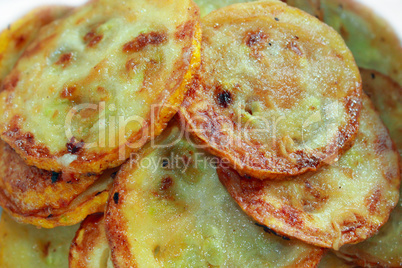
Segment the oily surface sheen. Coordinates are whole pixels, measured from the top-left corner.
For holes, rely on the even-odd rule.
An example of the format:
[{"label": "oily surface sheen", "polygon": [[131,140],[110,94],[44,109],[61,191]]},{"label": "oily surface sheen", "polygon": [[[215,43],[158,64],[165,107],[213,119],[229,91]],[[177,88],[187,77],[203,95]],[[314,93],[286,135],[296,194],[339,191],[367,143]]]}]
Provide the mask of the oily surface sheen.
[{"label": "oily surface sheen", "polygon": [[69,268],[113,268],[110,256],[110,250],[106,236],[103,215],[103,213],[98,213],[89,216],[82,222],[80,227],[77,231],[70,248],[69,259]]},{"label": "oily surface sheen", "polygon": [[[354,245],[348,245],[341,247],[339,255],[362,266],[372,266],[379,265],[387,267],[402,267],[402,236],[402,200],[401,198],[402,194],[400,191],[400,198],[396,207],[392,212],[388,222],[382,227],[376,235],[361,243]],[[371,97],[384,123],[388,127],[391,136],[396,144],[401,156],[402,148],[402,88],[390,79],[374,71],[366,70],[361,70],[363,79],[364,89]]]},{"label": "oily surface sheen", "polygon": [[358,118],[360,107],[361,79],[352,55],[339,35],[332,29],[315,18],[297,9],[292,8],[278,1],[263,1],[232,5],[213,12],[203,18],[202,67],[184,102],[184,114],[192,129],[201,142],[207,144],[213,154],[227,158],[237,171],[262,179],[269,178],[283,178],[287,175],[297,175],[334,161],[336,157],[351,145],[358,129]]},{"label": "oily surface sheen", "polygon": [[399,156],[386,128],[381,121],[368,97],[364,95],[360,127],[354,146],[341,156],[340,160],[335,164],[322,168],[317,172],[299,176],[287,181],[271,182],[239,176],[233,169],[221,168],[218,172],[221,181],[243,209],[247,213],[259,222],[282,234],[291,236],[319,246],[337,249],[344,244],[358,242],[372,236],[388,219],[390,212],[398,203],[400,178]]},{"label": "oily surface sheen", "polygon": [[60,18],[70,11],[73,8],[60,6],[51,6],[47,7],[40,7],[30,12],[12,24],[0,34],[0,85],[5,76],[8,74],[25,49],[38,35],[41,28],[56,19]]},{"label": "oily surface sheen", "polygon": [[137,150],[152,137],[159,134],[173,115],[183,99],[187,82],[190,80],[192,71],[199,61],[199,44],[198,7],[190,0],[169,1],[155,0],[128,1],[96,0],[76,9],[67,16],[44,27],[36,39],[28,46],[15,66],[5,79],[0,97],[0,129],[2,138],[31,164],[43,169],[56,171],[67,170],[98,173],[110,167],[115,167],[124,161],[131,150]]},{"label": "oily surface sheen", "polygon": [[376,70],[391,77],[395,81],[402,86],[402,45],[397,35],[389,24],[382,18],[375,14],[375,10],[371,10],[367,7],[355,0],[285,0],[290,5],[299,8],[317,17],[332,27],[339,32],[352,52],[359,67]]},{"label": "oily surface sheen", "polygon": [[59,227],[52,229],[39,229],[35,226],[22,224],[16,222],[9,216],[3,212],[0,223],[0,267],[5,268],[55,268],[68,268],[68,254],[70,245],[75,233],[79,226],[77,225],[66,227]]},{"label": "oily surface sheen", "polygon": [[172,126],[163,135],[157,144],[170,144],[176,140],[176,143],[165,148],[147,148],[132,166],[128,162],[116,178],[116,183],[111,193],[106,214],[106,229],[112,252],[112,259],[115,267],[314,267],[322,256],[322,250],[295,240],[291,240],[273,235],[270,229],[257,226],[237,205],[220,183],[214,165],[218,160],[193,147],[192,143],[180,138],[178,127]]},{"label": "oily surface sheen", "polygon": [[91,213],[103,210],[108,194],[108,190],[113,182],[109,172],[102,175],[93,175],[89,174],[83,175],[53,172],[39,169],[32,166],[28,166],[16,152],[4,142],[0,140],[0,205],[21,222],[29,223],[46,228],[51,228],[61,225],[71,225],[79,222]]}]

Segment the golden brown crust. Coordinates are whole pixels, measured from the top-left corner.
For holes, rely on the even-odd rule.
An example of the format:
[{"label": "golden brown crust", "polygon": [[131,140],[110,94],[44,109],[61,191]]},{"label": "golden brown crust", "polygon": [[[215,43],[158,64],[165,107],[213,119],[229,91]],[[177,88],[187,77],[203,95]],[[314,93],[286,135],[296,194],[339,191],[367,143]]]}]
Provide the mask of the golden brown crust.
[{"label": "golden brown crust", "polygon": [[[360,108],[361,78],[352,55],[338,34],[330,28],[309,15],[276,1],[266,1],[234,5],[212,12],[203,19],[202,67],[183,104],[183,115],[202,144],[208,145],[208,150],[219,157],[226,158],[237,171],[261,179],[279,179],[315,170],[324,165],[336,161],[338,157],[351,146],[358,130]],[[309,33],[299,26],[303,22]],[[314,38],[318,34],[322,40]],[[318,116],[318,121],[310,122]]]},{"label": "golden brown crust", "polygon": [[315,173],[306,174],[293,178],[289,181],[271,182],[239,176],[237,172],[229,168],[221,167],[218,172],[221,181],[245,212],[261,223],[281,234],[288,235],[319,246],[338,249],[344,244],[359,242],[373,235],[387,221],[391,211],[397,203],[400,179],[399,156],[387,130],[383,125],[368,98],[364,97],[360,130],[354,146],[340,158],[336,164],[326,167]]},{"label": "golden brown crust", "polygon": [[93,267],[102,268],[106,268],[108,260],[110,262],[110,251],[105,232],[105,227],[103,217],[103,213],[97,213],[89,216],[82,222],[80,227],[77,231],[70,248],[69,257],[69,268],[89,268]]},{"label": "golden brown crust", "polygon": [[[160,133],[177,110],[183,99],[193,73],[198,67],[200,61],[199,44],[201,38],[198,9],[191,0],[183,0],[178,2],[152,1],[143,0],[141,5],[146,6],[150,13],[137,13],[128,11],[134,2],[126,1],[124,6],[108,0],[97,0],[77,9],[62,20],[47,26],[38,37],[26,50],[7,78],[6,89],[1,93],[0,110],[5,116],[0,124],[2,138],[21,155],[28,164],[47,170],[85,173],[90,172],[99,173],[103,170],[120,165],[129,157],[130,153],[137,150]],[[119,36],[122,32],[111,30],[123,28],[124,24],[133,33]],[[34,76],[43,82],[37,84],[31,81],[28,87],[22,85]],[[181,14],[173,19],[167,19],[172,16],[172,9]],[[116,14],[109,14],[106,6],[111,6]],[[41,66],[31,72],[27,70],[36,64]],[[90,63],[80,63],[85,56]],[[137,30],[139,22],[145,30]],[[162,12],[165,14],[155,16],[153,12]],[[38,78],[50,72],[45,79]],[[119,68],[121,61],[124,61],[123,68]],[[100,14],[104,15],[104,20],[99,19]],[[54,65],[47,65],[48,61],[54,62]],[[37,121],[42,122],[39,129]],[[62,128],[69,128],[70,133]],[[74,29],[79,36],[73,34]],[[83,104],[87,108],[80,108]]]},{"label": "golden brown crust", "polygon": [[28,166],[14,150],[4,142],[0,140],[0,205],[21,222],[28,223],[47,228],[51,228],[61,225],[72,225],[78,223],[89,214],[103,210],[108,194],[108,187],[110,187],[112,180],[109,176],[111,172],[101,175],[86,174],[82,175],[63,173],[58,173],[39,169],[35,167]]},{"label": "golden brown crust", "polygon": [[72,7],[58,6],[43,6],[45,7],[40,7],[33,10],[15,22],[10,25],[0,33],[0,91],[7,88],[7,84],[1,85],[4,78],[10,71],[27,46],[35,39],[42,27],[57,19],[62,17],[72,10]]}]

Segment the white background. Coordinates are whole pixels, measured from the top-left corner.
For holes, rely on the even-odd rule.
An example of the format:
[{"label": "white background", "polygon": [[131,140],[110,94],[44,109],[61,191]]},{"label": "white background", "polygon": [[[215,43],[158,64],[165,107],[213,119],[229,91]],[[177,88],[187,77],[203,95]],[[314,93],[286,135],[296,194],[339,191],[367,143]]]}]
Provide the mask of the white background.
[{"label": "white background", "polygon": [[[77,5],[84,3],[87,0],[0,0],[0,30],[7,27],[10,23],[17,19],[35,7],[42,5],[54,4]],[[388,21],[398,34],[402,42],[402,0],[356,0],[366,5],[371,8],[379,15]],[[1,207],[0,209],[0,215],[1,213]]]}]

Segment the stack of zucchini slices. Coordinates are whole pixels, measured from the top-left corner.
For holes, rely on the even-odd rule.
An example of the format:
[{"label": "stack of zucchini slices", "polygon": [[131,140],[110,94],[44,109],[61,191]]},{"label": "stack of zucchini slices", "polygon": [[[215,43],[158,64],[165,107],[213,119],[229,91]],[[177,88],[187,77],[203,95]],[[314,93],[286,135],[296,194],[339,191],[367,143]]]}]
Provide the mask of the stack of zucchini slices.
[{"label": "stack of zucchini slices", "polygon": [[35,9],[0,33],[0,205],[3,209],[0,222],[0,267],[334,267],[402,267],[400,180],[402,93],[401,44],[383,21],[355,2],[344,0],[257,1],[161,0],[93,0],[80,7],[49,6]]}]

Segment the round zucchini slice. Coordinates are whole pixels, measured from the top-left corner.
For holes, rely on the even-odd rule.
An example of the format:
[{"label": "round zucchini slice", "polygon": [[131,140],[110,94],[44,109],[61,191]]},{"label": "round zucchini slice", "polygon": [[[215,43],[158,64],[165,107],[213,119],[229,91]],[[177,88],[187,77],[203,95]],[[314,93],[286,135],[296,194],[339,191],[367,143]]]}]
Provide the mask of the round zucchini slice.
[{"label": "round zucchini slice", "polygon": [[183,104],[183,114],[201,144],[205,144],[211,153],[228,160],[237,171],[260,179],[281,179],[315,170],[324,165],[335,162],[342,153],[351,146],[358,130],[361,101],[361,78],[353,57],[340,36],[331,28],[310,15],[278,1],[262,1],[232,5],[215,11],[202,18],[203,41],[202,46],[202,66]]},{"label": "round zucchini slice", "polygon": [[141,154],[126,163],[118,174],[109,199],[105,221],[107,234],[111,248],[113,264],[118,267],[311,267],[317,264],[321,257],[323,250],[286,237],[276,236],[272,230],[255,222],[240,209],[221,184],[217,176],[215,165],[219,160],[194,147],[192,141],[185,139],[181,129],[173,125],[164,132],[157,143],[144,149]]},{"label": "round zucchini slice", "polygon": [[71,245],[69,256],[69,267],[74,268],[113,268],[113,265],[111,261],[110,249],[108,243],[105,231],[105,227],[103,213],[97,213],[87,217],[81,224]]},{"label": "round zucchini slice", "polygon": [[68,268],[68,259],[69,247],[79,225],[63,227],[59,227],[52,229],[39,229],[35,226],[23,224],[14,221],[8,214],[3,211],[0,222],[0,267],[5,268],[14,268],[18,267],[29,268],[52,268],[56,267],[61,268]]},{"label": "round zucchini slice", "polygon": [[59,173],[39,169],[35,167],[26,165],[20,156],[9,146],[4,142],[0,140],[0,205],[9,213],[20,222],[27,223],[46,228],[53,228],[57,226],[73,225],[80,222],[88,215],[96,212],[103,211],[108,197],[108,192],[113,181],[111,174],[116,171],[109,170],[102,175],[85,174],[81,175],[70,173]]},{"label": "round zucchini slice", "polygon": [[323,247],[338,249],[345,244],[360,242],[375,234],[383,224],[387,221],[392,210],[397,204],[399,195],[400,175],[399,156],[386,128],[381,121],[368,97],[364,95],[359,134],[353,147],[344,154],[336,164],[321,168],[318,172],[306,174],[284,181],[264,181],[248,177],[242,177],[234,169],[222,167],[218,169],[219,178],[226,187],[231,195],[248,215],[252,216],[255,220],[281,234],[293,237],[312,244]]},{"label": "round zucchini slice", "polygon": [[7,28],[0,33],[0,85],[5,77],[11,70],[28,45],[37,37],[42,27],[57,19],[62,17],[72,10],[72,7],[58,6],[46,6],[37,8],[25,15],[21,18],[7,27]]},{"label": "round zucchini slice", "polygon": [[[362,242],[355,245],[344,245],[337,254],[340,256],[361,266],[402,267],[402,239],[401,235],[402,231],[402,188],[400,188],[400,198],[396,207],[392,212],[388,221],[379,231],[377,234]],[[368,93],[377,109],[380,113],[381,118],[390,131],[390,135],[394,140],[402,157],[402,88],[395,82],[391,79],[375,71],[362,69],[361,72],[363,80],[363,90]]]},{"label": "round zucchini slice", "polygon": [[41,30],[38,36],[28,47],[3,82],[3,90],[0,94],[0,132],[2,138],[21,155],[28,164],[39,168],[58,172],[65,171],[80,173],[97,173],[122,164],[132,152],[138,150],[148,141],[159,134],[176,112],[182,101],[192,74],[199,64],[200,34],[198,7],[190,0],[167,1],[161,0],[130,0],[126,1],[96,0],[76,9],[67,16],[48,25]]}]

